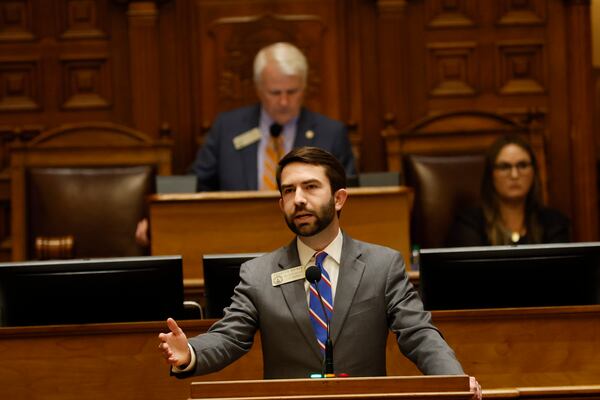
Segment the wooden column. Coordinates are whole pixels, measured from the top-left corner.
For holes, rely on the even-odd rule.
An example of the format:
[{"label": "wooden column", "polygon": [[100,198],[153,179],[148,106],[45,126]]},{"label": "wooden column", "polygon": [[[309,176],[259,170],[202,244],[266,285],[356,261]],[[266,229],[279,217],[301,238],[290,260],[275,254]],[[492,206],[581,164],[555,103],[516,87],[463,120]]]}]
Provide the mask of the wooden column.
[{"label": "wooden column", "polygon": [[568,135],[571,141],[571,159],[573,204],[574,208],[573,217],[574,239],[581,241],[598,240],[598,205],[596,159],[593,129],[593,90],[591,54],[590,9],[590,0],[565,0],[566,8],[566,15],[568,59],[569,114],[570,118]]},{"label": "wooden column", "polygon": [[407,102],[410,91],[408,83],[408,73],[406,63],[408,59],[408,22],[406,12],[408,6],[406,0],[377,0],[379,32],[379,51],[378,58],[380,62],[380,77],[379,82],[382,101],[382,122],[385,116],[395,118],[398,127],[403,127],[410,122],[409,108]]},{"label": "wooden column", "polygon": [[152,1],[130,2],[128,10],[129,28],[130,62],[132,96],[132,109],[133,123],[136,128],[152,137],[158,137],[160,124],[159,56],[158,45],[158,12],[156,3]]}]

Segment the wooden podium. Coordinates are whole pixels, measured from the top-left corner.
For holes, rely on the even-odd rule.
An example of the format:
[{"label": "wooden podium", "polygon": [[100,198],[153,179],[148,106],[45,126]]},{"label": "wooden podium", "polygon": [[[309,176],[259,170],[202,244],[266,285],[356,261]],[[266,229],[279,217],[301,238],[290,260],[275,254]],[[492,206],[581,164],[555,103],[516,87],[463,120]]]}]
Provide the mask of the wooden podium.
[{"label": "wooden podium", "polygon": [[277,399],[302,400],[317,399],[321,400],[398,399],[436,399],[468,400],[473,396],[469,389],[469,376],[408,376],[402,377],[333,378],[323,379],[295,379],[195,382],[191,384],[191,400],[210,399],[239,399],[268,400]]}]

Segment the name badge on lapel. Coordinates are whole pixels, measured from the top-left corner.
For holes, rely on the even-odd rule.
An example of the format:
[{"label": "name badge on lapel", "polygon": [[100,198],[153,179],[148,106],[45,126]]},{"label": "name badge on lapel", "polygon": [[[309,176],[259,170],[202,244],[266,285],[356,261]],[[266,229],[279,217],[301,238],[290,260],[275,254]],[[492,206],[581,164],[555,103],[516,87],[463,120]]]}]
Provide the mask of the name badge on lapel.
[{"label": "name badge on lapel", "polygon": [[291,282],[305,278],[305,270],[304,266],[299,266],[279,271],[281,272],[276,272],[271,274],[272,286],[274,287]]},{"label": "name badge on lapel", "polygon": [[262,135],[259,129],[257,127],[240,134],[233,138],[233,144],[235,149],[238,150],[242,149],[260,140]]}]

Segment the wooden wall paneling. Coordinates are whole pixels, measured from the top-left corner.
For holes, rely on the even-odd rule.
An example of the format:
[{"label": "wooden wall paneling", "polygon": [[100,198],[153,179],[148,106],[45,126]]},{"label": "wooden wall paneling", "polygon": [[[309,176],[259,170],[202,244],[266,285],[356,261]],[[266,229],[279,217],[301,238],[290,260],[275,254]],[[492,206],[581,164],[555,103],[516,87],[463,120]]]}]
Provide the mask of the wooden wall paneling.
[{"label": "wooden wall paneling", "polygon": [[158,8],[154,1],[130,2],[128,10],[130,57],[132,92],[132,118],[134,126],[141,131],[145,132],[153,137],[157,137],[160,125],[159,76],[158,31]]},{"label": "wooden wall paneling", "polygon": [[3,15],[0,19],[0,41],[28,41],[33,40],[36,36],[33,29],[32,6],[31,1],[12,1],[10,2],[2,2],[0,5],[0,15]]},{"label": "wooden wall paneling", "polygon": [[[427,53],[425,44],[426,33],[424,28],[425,24],[425,10],[423,6],[419,6],[417,2],[409,2],[409,8],[407,9],[409,30],[408,51],[408,61],[409,75],[408,86],[409,90],[407,94],[409,100],[407,104],[409,107],[411,122],[419,119],[428,114],[428,96],[425,89],[427,76],[426,59]],[[399,124],[395,126],[402,128]]]},{"label": "wooden wall paneling", "polygon": [[598,214],[596,158],[593,131],[593,91],[591,67],[590,1],[572,0],[566,0],[566,6],[568,55],[569,109],[571,117],[568,134],[572,142],[571,164],[572,170],[576,172],[571,178],[573,183],[572,189],[574,196],[574,209],[575,213],[574,230],[577,240],[598,240]]},{"label": "wooden wall paneling", "polygon": [[57,10],[57,17],[59,37],[63,39],[107,39],[107,24],[108,20],[106,3],[101,1],[62,0],[56,2]]},{"label": "wooden wall paneling", "polygon": [[195,157],[196,151],[196,137],[195,132],[200,128],[193,125],[192,111],[193,109],[192,100],[198,97],[201,93],[194,91],[191,81],[191,53],[196,44],[191,26],[191,17],[192,3],[188,1],[167,1],[159,6],[160,89],[160,102],[161,128],[168,128],[173,132],[174,148],[173,172],[177,174],[185,174]]},{"label": "wooden wall paneling", "polygon": [[[113,99],[109,120],[113,122],[132,127],[132,96],[130,56],[129,45],[129,28],[127,12],[127,4],[122,4],[117,0],[111,0],[109,4],[108,19],[109,28],[108,53],[110,58],[112,78],[113,94]],[[150,135],[151,131],[146,133]]]},{"label": "wooden wall paneling", "polygon": [[109,43],[112,38],[110,34],[112,9],[108,0],[98,0],[85,2],[73,0],[53,1],[55,19],[53,24],[47,23],[47,15],[42,15],[36,22],[45,33],[40,43],[40,53],[44,61],[44,77],[45,109],[37,116],[49,126],[55,126],[67,122],[86,120],[109,120],[113,118],[114,100],[115,93],[113,55]]},{"label": "wooden wall paneling", "polygon": [[567,38],[567,25],[565,15],[565,3],[561,0],[548,1],[548,28],[547,39],[552,45],[548,54],[548,60],[550,77],[547,122],[547,139],[549,179],[549,199],[551,205],[558,208],[574,219],[573,197],[571,178],[573,174],[571,161],[572,145],[569,136],[569,122],[570,118],[568,88],[567,49],[568,45]]},{"label": "wooden wall paneling", "polygon": [[382,119],[388,114],[393,115],[398,125],[403,126],[410,122],[408,109],[409,95],[407,80],[409,75],[408,66],[408,53],[407,44],[410,39],[408,33],[408,20],[406,16],[406,12],[408,5],[406,0],[387,1],[377,1],[379,46],[379,64],[380,84]]},{"label": "wooden wall paneling", "polygon": [[[600,68],[594,67],[593,71],[594,87],[594,132],[596,144],[596,172],[600,175],[600,108]],[[600,191],[600,176],[597,177],[597,186]],[[599,198],[598,207],[600,210],[600,200]],[[599,223],[600,225],[600,218]]]},{"label": "wooden wall paneling", "polygon": [[356,12],[357,0],[336,0],[335,4],[334,25],[336,32],[337,43],[336,47],[337,53],[330,56],[338,59],[336,74],[339,78],[338,98],[340,99],[340,119],[346,126],[353,151],[357,170],[362,171],[361,147],[364,130],[360,113],[360,100],[361,96],[360,79],[361,63],[359,47],[360,36],[358,26],[353,18]]},{"label": "wooden wall paneling", "polygon": [[381,82],[379,73],[378,28],[377,11],[373,5],[373,0],[355,0],[349,9],[348,22],[348,64],[347,62],[350,95],[345,97],[350,103],[350,119],[357,122],[358,132],[360,139],[360,171],[386,171],[385,155],[382,137],[380,135],[383,124],[380,108],[381,94],[379,89]]},{"label": "wooden wall paneling", "polygon": [[119,14],[118,6],[107,0],[81,1],[77,0],[59,0],[51,2],[43,0],[21,0],[1,3],[3,17],[0,23],[0,69],[8,73],[4,78],[10,80],[0,100],[4,107],[0,112],[3,124],[22,128],[26,125],[37,124],[51,127],[66,122],[86,120],[109,120],[117,117],[124,119],[127,101],[119,103],[119,114],[115,113],[114,95],[117,90],[115,77],[119,77],[119,82],[123,82],[121,71],[115,71],[121,64],[114,65],[115,49],[123,50],[122,46],[112,45],[123,37],[112,35],[112,29],[121,27],[123,20],[113,17]]},{"label": "wooden wall paneling", "polygon": [[[423,38],[420,45],[424,47],[424,52],[421,69],[425,70],[420,91],[426,102],[426,114],[431,115],[446,111],[461,109],[481,109],[482,104],[476,105],[482,92],[482,72],[486,63],[491,63],[484,56],[482,51],[483,43],[487,40],[485,36],[486,25],[485,20],[485,10],[491,7],[483,7],[480,2],[471,0],[458,2],[435,0],[430,0],[424,3],[422,26]],[[423,114],[412,118],[424,117]],[[412,67],[418,69],[418,65]]]}]

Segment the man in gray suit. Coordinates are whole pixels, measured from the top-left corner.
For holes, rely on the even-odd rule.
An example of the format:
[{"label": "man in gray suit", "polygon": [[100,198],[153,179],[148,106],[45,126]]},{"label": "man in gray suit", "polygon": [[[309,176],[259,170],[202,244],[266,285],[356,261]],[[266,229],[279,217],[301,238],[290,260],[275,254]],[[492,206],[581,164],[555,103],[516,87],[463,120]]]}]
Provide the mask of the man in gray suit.
[{"label": "man in gray suit", "polygon": [[307,81],[308,65],[305,57],[299,49],[288,43],[276,43],[259,50],[254,61],[254,80],[260,103],[220,114],[216,119],[192,166],[192,171],[198,178],[198,191],[276,189],[273,182],[273,187],[264,187],[263,180],[265,149],[268,145],[271,135],[281,136],[283,144],[281,156],[296,147],[309,146],[320,147],[332,153],[344,166],[348,175],[356,175],[353,155],[347,132],[343,124],[318,113],[312,112],[302,106]]},{"label": "man in gray suit", "polygon": [[[330,153],[312,146],[293,150],[280,161],[277,170],[277,182],[281,195],[279,204],[289,228],[298,236],[290,245],[243,264],[240,271],[241,283],[236,287],[230,307],[226,308],[224,317],[213,325],[207,333],[188,339],[172,318],[167,321],[170,332],[159,334],[159,349],[176,376],[182,377],[218,371],[236,360],[250,350],[255,333],[260,329],[265,378],[303,378],[321,370],[323,359],[323,346],[319,346],[309,309],[311,285],[305,278],[305,269],[314,263],[315,254],[325,252],[322,267],[331,285],[333,309],[329,322],[336,372],[357,376],[377,376],[386,374],[385,362],[387,337],[390,330],[396,335],[400,350],[425,374],[464,374],[454,353],[431,322],[431,314],[425,311],[417,293],[408,280],[402,257],[397,251],[352,239],[340,229],[339,217],[348,195],[344,168]],[[470,379],[474,396],[481,398],[480,389],[475,379]]]}]

